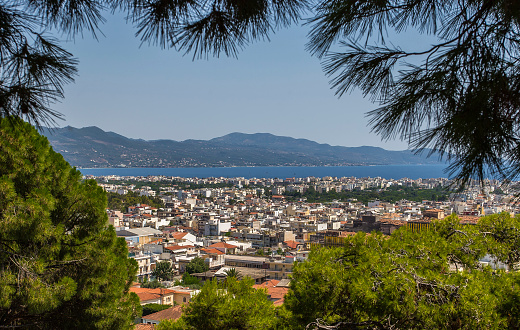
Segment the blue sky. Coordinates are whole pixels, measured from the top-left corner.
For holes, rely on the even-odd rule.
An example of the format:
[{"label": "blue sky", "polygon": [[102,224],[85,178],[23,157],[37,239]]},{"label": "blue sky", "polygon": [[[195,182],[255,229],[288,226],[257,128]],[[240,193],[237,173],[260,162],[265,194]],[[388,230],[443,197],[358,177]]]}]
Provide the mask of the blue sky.
[{"label": "blue sky", "polygon": [[124,21],[122,15],[114,16],[106,15],[107,22],[100,28],[105,35],[96,40],[89,35],[64,43],[64,47],[79,59],[79,73],[75,83],[66,86],[64,100],[52,107],[63,114],[66,120],[57,122],[60,127],[69,125],[76,127],[95,126],[133,138],[182,140],[191,139],[209,139],[233,132],[253,133],[262,132],[311,140],[332,145],[353,146],[372,145],[391,150],[405,150],[408,144],[398,140],[384,142],[367,125],[366,112],[378,107],[356,91],[338,99],[321,69],[320,61],[305,51],[307,27],[294,26],[271,35],[270,41],[257,41],[240,52],[237,59],[224,57],[193,61],[191,55],[142,43],[134,35],[136,30]]}]

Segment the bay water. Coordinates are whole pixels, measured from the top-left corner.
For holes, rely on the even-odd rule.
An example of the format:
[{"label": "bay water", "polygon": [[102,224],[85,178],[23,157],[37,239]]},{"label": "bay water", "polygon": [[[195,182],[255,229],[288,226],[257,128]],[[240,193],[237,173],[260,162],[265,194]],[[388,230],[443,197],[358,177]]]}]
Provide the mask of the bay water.
[{"label": "bay water", "polygon": [[254,178],[278,178],[282,179],[289,178],[319,177],[320,178],[328,176],[335,177],[355,177],[359,178],[368,177],[379,177],[387,179],[398,179],[407,178],[412,179],[445,178],[449,177],[445,170],[448,165],[379,165],[375,166],[324,166],[308,167],[304,166],[300,167],[295,166],[279,167],[210,167],[188,168],[83,168],[79,169],[83,175],[106,176],[110,175],[127,176],[143,176],[192,177],[200,178],[217,177],[224,177],[231,178],[235,177]]}]

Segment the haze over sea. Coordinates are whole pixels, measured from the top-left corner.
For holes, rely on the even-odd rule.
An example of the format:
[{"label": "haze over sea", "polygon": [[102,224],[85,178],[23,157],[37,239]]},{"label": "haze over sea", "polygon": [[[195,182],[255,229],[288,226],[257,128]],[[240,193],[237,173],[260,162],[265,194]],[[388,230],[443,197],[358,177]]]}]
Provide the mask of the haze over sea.
[{"label": "haze over sea", "polygon": [[190,177],[204,178],[211,177],[223,177],[266,178],[313,177],[323,177],[327,176],[338,177],[381,177],[387,179],[396,179],[407,178],[411,179],[448,177],[448,174],[444,171],[447,165],[379,165],[375,166],[341,166],[301,167],[214,167],[192,168],[82,168],[80,170],[83,175],[106,176],[110,175],[127,176],[157,176]]}]

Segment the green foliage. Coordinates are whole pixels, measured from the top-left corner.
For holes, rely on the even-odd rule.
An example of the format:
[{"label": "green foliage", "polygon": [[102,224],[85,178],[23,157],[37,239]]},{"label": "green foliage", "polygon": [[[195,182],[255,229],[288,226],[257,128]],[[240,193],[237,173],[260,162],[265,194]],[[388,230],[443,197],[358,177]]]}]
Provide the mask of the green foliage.
[{"label": "green foliage", "polygon": [[174,271],[170,262],[168,261],[160,261],[160,262],[156,264],[156,268],[152,271],[152,275],[158,279],[164,281],[171,280],[174,275]]},{"label": "green foliage", "polygon": [[[385,139],[398,137],[409,142],[413,149],[429,148],[438,151],[452,161],[449,169],[464,183],[471,178],[484,179],[488,173],[513,178],[520,173],[518,158],[520,115],[520,90],[516,87],[520,75],[516,66],[520,55],[520,11],[517,1],[490,1],[399,0],[374,2],[344,1],[320,1],[316,7],[316,16],[312,18],[309,48],[314,54],[325,57],[324,70],[332,79],[332,84],[339,96],[356,87],[379,103],[381,107],[369,113],[373,129]],[[404,47],[393,42],[388,36],[410,31],[431,36],[424,38],[433,42],[414,43]],[[343,46],[340,52],[328,52],[337,41]]]},{"label": "green foliage", "polygon": [[212,281],[206,281],[199,294],[193,298],[189,305],[184,308],[184,313],[180,320],[176,322],[161,322],[159,329],[201,329],[210,330],[233,329],[274,329],[277,320],[275,309],[264,290],[255,290],[252,286],[254,281],[248,278],[238,281],[234,278],[228,278],[227,282],[218,284],[216,280]]},{"label": "green foliage", "polygon": [[143,306],[142,307],[142,316],[144,316],[158,312],[172,307],[171,305],[155,304],[147,304]]},{"label": "green foliage", "polygon": [[187,272],[185,272],[182,276],[182,281],[176,281],[175,285],[180,285],[189,287],[192,289],[199,289],[200,287],[201,282],[200,281],[197,277],[193,276],[192,276]]},{"label": "green foliage", "polygon": [[190,289],[197,290],[201,288],[202,287],[201,282],[197,277],[193,276],[186,272],[182,275],[182,277],[181,281],[175,281],[175,285],[178,285],[190,288]]},{"label": "green foliage", "polygon": [[479,221],[479,226],[480,230],[488,235],[487,239],[489,243],[488,248],[490,254],[495,256],[504,263],[507,264],[510,269],[517,269],[517,266],[520,262],[520,234],[520,220],[518,217],[512,218],[506,213],[503,213],[484,217]]},{"label": "green foliage", "polygon": [[313,250],[308,261],[295,265],[291,285],[291,289],[286,297],[284,306],[290,313],[293,322],[299,327],[324,328],[329,324],[339,329],[393,328],[404,329],[441,329],[518,328],[520,318],[515,304],[520,300],[520,275],[516,272],[507,272],[483,266],[478,260],[489,253],[503,262],[517,261],[514,251],[518,250],[517,232],[520,228],[520,219],[502,215],[485,218],[476,226],[461,226],[455,216],[436,222],[431,230],[416,233],[404,228],[395,232],[389,237],[374,233],[368,235],[361,233],[349,238],[344,248],[324,248]]},{"label": "green foliage", "polygon": [[54,152],[45,137],[40,136],[32,126],[16,118],[0,118],[0,324],[44,328],[64,329],[81,328],[129,328],[133,320],[140,313],[139,298],[128,291],[137,270],[136,261],[127,258],[128,253],[125,241],[117,238],[113,227],[109,227],[105,210],[106,197],[102,189],[92,180],[81,182],[81,173],[64,161],[62,156]]},{"label": "green foliage", "polygon": [[143,288],[148,288],[152,289],[159,288],[165,288],[165,287],[161,282],[156,279],[155,279],[151,281],[144,281],[140,286]]},{"label": "green foliage", "polygon": [[197,257],[196,257],[190,261],[186,266],[186,272],[189,274],[206,272],[209,268],[207,264],[205,263],[203,258]]},{"label": "green foliage", "polygon": [[302,194],[298,192],[284,192],[283,195],[289,197],[288,200],[296,200],[302,198],[306,198],[308,203],[323,202],[330,202],[334,200],[345,201],[352,199],[356,199],[365,204],[370,201],[379,200],[385,202],[389,202],[393,203],[402,199],[419,202],[424,200],[441,201],[447,200],[452,191],[439,186],[432,189],[422,189],[415,187],[407,187],[393,186],[385,189],[374,189],[358,190],[337,192],[334,190],[327,192],[319,193],[312,187]]},{"label": "green foliage", "polygon": [[[35,124],[52,123],[55,117],[62,117],[59,113],[52,110],[49,105],[63,97],[64,84],[72,82],[77,70],[78,61],[71,54],[60,47],[56,39],[48,36],[44,31],[57,25],[52,16],[56,14],[64,14],[64,10],[58,10],[54,12],[47,11],[43,8],[48,1],[40,2],[37,6],[35,2],[30,3],[26,2],[10,1],[0,3],[0,25],[2,29],[2,41],[0,45],[0,65],[1,69],[0,78],[0,88],[1,92],[0,105],[2,117],[17,116]],[[83,8],[76,7],[71,13],[80,16]],[[68,18],[61,22],[74,23],[75,19]],[[62,31],[70,31],[66,23]],[[90,10],[95,10],[97,6],[93,5]],[[44,11],[49,15],[43,15]]]},{"label": "green foliage", "polygon": [[184,318],[181,317],[180,319],[176,320],[166,320],[162,321],[156,326],[156,330],[185,330],[190,329]]},{"label": "green foliage", "polygon": [[129,206],[134,206],[138,204],[146,204],[156,208],[160,208],[164,207],[164,204],[160,198],[144,196],[139,196],[139,194],[135,192],[129,192],[125,195],[121,195],[116,193],[109,192],[107,193],[108,201],[108,208],[112,210],[119,210],[123,212],[127,212]]}]

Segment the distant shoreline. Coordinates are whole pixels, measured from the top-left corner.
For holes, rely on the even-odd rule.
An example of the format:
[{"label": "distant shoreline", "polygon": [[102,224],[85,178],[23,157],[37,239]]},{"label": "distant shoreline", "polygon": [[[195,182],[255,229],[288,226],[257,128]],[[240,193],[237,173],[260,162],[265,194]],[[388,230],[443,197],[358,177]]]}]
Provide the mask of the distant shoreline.
[{"label": "distant shoreline", "polygon": [[183,177],[195,177],[199,178],[214,177],[233,177],[256,178],[323,177],[327,176],[338,177],[381,177],[387,179],[400,179],[404,178],[417,179],[421,178],[425,179],[430,178],[449,178],[445,172],[447,165],[415,165],[362,165],[340,166],[247,166],[225,167],[192,167],[170,168],[147,168],[143,167],[127,168],[77,168],[83,175],[106,176],[112,175],[123,176],[160,176]]},{"label": "distant shoreline", "polygon": [[175,169],[198,168],[264,168],[268,167],[279,168],[289,168],[312,167],[362,167],[385,166],[447,166],[443,164],[417,164],[360,164],[338,165],[265,165],[257,166],[251,165],[223,166],[195,166],[173,167],[108,167],[86,167],[74,166],[78,169],[94,170],[99,169]]}]

